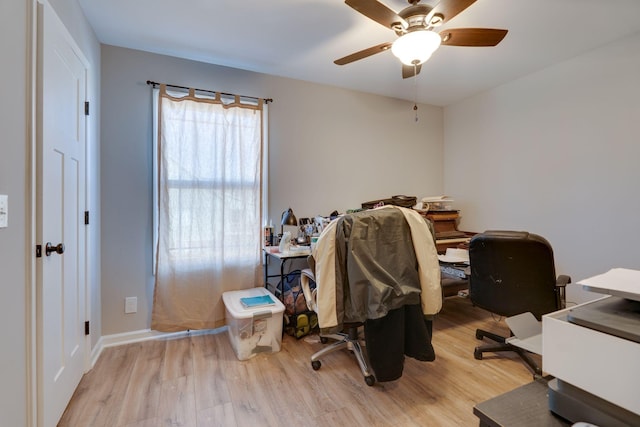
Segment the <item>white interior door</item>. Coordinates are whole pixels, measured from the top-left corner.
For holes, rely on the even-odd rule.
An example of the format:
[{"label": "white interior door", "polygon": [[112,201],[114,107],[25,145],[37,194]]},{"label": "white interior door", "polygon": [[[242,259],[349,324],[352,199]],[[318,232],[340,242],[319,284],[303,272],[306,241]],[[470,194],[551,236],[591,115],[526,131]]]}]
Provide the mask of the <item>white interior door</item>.
[{"label": "white interior door", "polygon": [[86,66],[70,36],[47,2],[38,5],[38,105],[42,106],[38,113],[38,124],[36,226],[37,243],[41,245],[41,256],[37,261],[37,361],[38,383],[38,425],[47,427],[56,425],[85,371],[86,338],[84,329],[86,280],[85,273],[85,234],[84,227],[85,191],[85,121],[84,108],[86,85]]}]

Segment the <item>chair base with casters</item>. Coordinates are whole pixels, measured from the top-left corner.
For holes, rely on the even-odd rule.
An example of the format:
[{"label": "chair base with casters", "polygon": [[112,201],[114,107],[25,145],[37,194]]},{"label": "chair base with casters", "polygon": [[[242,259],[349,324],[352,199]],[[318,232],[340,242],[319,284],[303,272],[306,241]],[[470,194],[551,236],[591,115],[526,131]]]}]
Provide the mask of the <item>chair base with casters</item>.
[{"label": "chair base with casters", "polygon": [[[360,324],[355,323],[351,324],[345,324],[345,332],[342,332],[334,334],[320,335],[320,339],[323,344],[331,340],[336,341],[311,356],[311,365],[314,370],[319,370],[322,364],[320,359],[325,355],[338,350],[347,349],[351,351],[355,356],[364,378],[367,385],[372,386],[375,384],[375,377],[368,366],[363,349],[358,337],[358,328]],[[301,286],[309,309],[317,312],[316,297],[316,289],[311,290],[310,281],[315,281],[314,273],[309,269],[304,269],[301,273]]]},{"label": "chair base with casters", "polygon": [[537,376],[542,376],[542,370],[529,354],[529,352],[521,348],[507,342],[505,337],[484,330],[478,329],[476,331],[476,339],[481,340],[485,337],[491,339],[495,343],[478,346],[474,349],[474,358],[482,361],[484,352],[504,352],[508,351],[517,353],[521,358],[531,369],[534,373],[534,378]]},{"label": "chair base with casters", "polygon": [[347,332],[343,332],[335,334],[321,335],[320,338],[322,343],[327,343],[330,339],[335,341],[311,356],[311,365],[314,370],[319,370],[321,366],[321,358],[325,355],[338,350],[347,349],[353,353],[360,367],[363,376],[367,385],[372,386],[375,384],[375,377],[370,370],[367,364],[363,349],[358,338],[358,325],[348,325],[346,328]]}]

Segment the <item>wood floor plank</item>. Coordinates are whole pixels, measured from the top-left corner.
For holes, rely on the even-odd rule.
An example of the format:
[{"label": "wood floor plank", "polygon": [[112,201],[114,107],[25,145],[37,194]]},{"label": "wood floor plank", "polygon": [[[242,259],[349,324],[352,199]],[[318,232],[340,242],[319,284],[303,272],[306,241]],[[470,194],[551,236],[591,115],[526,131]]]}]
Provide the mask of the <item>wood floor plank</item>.
[{"label": "wood floor plank", "polygon": [[129,378],[138,355],[137,345],[122,346],[106,348],[101,355],[100,360],[93,369],[84,376],[76,390],[58,425],[59,427],[88,426],[103,427],[117,425],[121,405],[129,382]]},{"label": "wood floor plank", "polygon": [[[287,346],[283,346],[282,352],[288,353],[287,360],[292,361],[286,364],[284,373],[288,379],[288,389],[287,394],[291,396],[292,390],[295,396],[295,401],[298,408],[303,408],[310,416],[314,418],[327,412],[335,411],[343,406],[335,403],[328,394],[330,391],[323,383],[315,371],[311,369],[308,346],[302,345],[291,345]],[[317,334],[304,339],[315,344],[319,350],[321,347]]]},{"label": "wood floor plank", "polygon": [[231,347],[228,342],[227,333],[222,333],[212,334],[201,336],[194,336],[190,338],[191,349],[193,361],[195,395],[196,401],[196,409],[200,411],[229,403],[231,403],[231,399],[226,381],[226,377],[223,373],[227,362],[226,358],[234,357],[230,348],[226,352],[224,347]]},{"label": "wood floor plank", "polygon": [[[195,399],[194,381],[193,376],[184,376],[162,382],[158,418],[162,423],[158,425],[167,426],[197,427],[197,417]],[[188,340],[184,341],[188,344]]]},{"label": "wood floor plank", "polygon": [[233,404],[230,402],[224,404],[215,406],[198,412],[197,417],[197,423],[198,427],[219,427],[236,426],[237,424],[234,413]]},{"label": "wood floor plank", "polygon": [[161,379],[163,381],[179,378],[192,375],[193,371],[193,361],[191,353],[191,341],[187,339],[171,339],[166,341],[166,352],[162,366]]},{"label": "wood floor plank", "polygon": [[138,421],[126,424],[120,427],[158,427],[162,425],[162,421],[156,417],[152,418],[146,420]]},{"label": "wood floor plank", "polygon": [[321,369],[315,372],[310,365],[310,356],[325,346],[313,334],[298,340],[287,335],[283,339],[281,352],[271,354],[259,354],[249,360],[239,361],[234,353],[224,328],[209,334],[196,334],[180,339],[151,341],[106,349],[93,369],[84,376],[61,421],[60,426],[114,426],[143,427],[173,425],[204,427],[212,426],[239,427],[298,425],[311,426],[428,426],[433,427],[470,426],[479,424],[472,411],[475,404],[530,382],[533,375],[515,354],[485,355],[482,361],[473,358],[473,349],[483,343],[475,338],[475,328],[482,328],[504,335],[509,333],[506,322],[472,305],[468,299],[453,297],[445,300],[442,311],[434,321],[433,345],[436,351],[436,360],[428,363],[406,358],[402,377],[395,381],[379,383],[372,387],[366,385],[354,356],[347,349],[323,356]]},{"label": "wood floor plank", "polygon": [[117,425],[124,425],[148,419],[158,415],[160,394],[161,390],[161,371],[166,349],[166,340],[154,340],[139,343],[139,354],[130,376],[129,382],[124,398]]}]

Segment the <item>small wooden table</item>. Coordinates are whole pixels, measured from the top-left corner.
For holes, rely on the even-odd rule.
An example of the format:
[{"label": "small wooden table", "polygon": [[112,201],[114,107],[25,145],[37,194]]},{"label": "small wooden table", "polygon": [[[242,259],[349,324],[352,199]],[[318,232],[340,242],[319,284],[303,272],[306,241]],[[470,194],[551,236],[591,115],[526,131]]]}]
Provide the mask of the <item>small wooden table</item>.
[{"label": "small wooden table", "polygon": [[479,427],[555,427],[571,426],[571,423],[555,415],[549,410],[548,397],[548,389],[547,382],[551,379],[547,377],[539,379],[476,405],[473,409],[474,414],[479,418]]}]

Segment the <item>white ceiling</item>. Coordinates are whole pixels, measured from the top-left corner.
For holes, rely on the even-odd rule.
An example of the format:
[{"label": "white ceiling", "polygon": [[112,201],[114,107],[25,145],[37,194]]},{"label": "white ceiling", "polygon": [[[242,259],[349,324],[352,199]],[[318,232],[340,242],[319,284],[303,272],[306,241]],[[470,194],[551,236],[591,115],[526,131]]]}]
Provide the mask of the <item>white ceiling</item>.
[{"label": "white ceiling", "polygon": [[[444,106],[621,38],[640,31],[640,0],[479,0],[441,28],[479,27],[508,29],[509,33],[497,47],[480,48],[441,46],[423,66],[417,79],[401,79],[401,63],[388,51],[341,67],[332,63],[336,59],[380,43],[396,40],[394,33],[356,11],[339,0],[78,0],[101,43],[146,51],[285,77],[326,84],[409,100]],[[382,0],[386,6],[397,12],[409,5],[405,0]],[[423,0],[434,6],[439,0]]]}]

